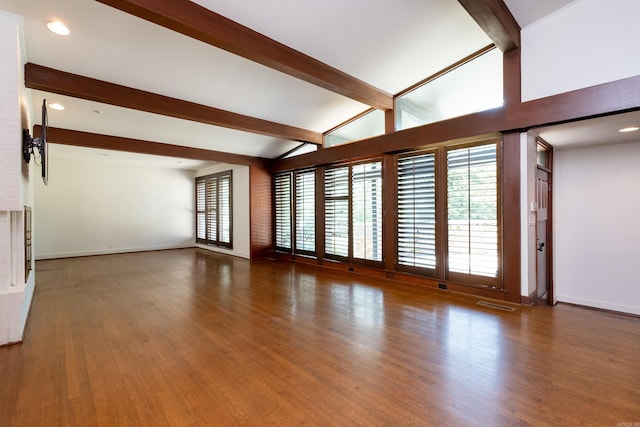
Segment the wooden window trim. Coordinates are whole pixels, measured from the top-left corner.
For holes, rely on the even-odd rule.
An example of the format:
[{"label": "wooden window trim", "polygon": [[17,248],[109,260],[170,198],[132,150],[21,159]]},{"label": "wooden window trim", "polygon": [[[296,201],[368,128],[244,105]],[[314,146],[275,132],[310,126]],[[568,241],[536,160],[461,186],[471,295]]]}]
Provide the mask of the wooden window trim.
[{"label": "wooden window trim", "polygon": [[[273,180],[273,194],[274,206],[273,215],[274,233],[273,238],[275,250],[279,252],[291,254],[293,251],[293,236],[292,232],[293,224],[293,179],[293,174],[290,172],[285,172],[274,175]],[[290,247],[279,246],[277,245],[278,241],[277,237],[278,233],[278,195],[277,180],[280,178],[286,178],[289,182],[288,202],[289,212],[289,239]]]},{"label": "wooden window trim", "polygon": [[[330,198],[336,200],[346,200],[348,204],[348,255],[344,256],[326,253],[326,249],[323,246],[323,258],[329,260],[336,261],[341,263],[379,269],[384,269],[385,263],[386,249],[384,237],[385,235],[385,216],[384,212],[385,192],[384,188],[385,172],[385,165],[384,158],[380,157],[367,158],[369,159],[331,165],[326,167],[325,172],[331,170],[345,167],[348,168],[348,195],[335,198]],[[380,243],[381,259],[377,260],[355,258],[353,248],[353,194],[352,190],[353,184],[353,166],[379,162],[382,186],[381,187],[382,193],[380,197],[382,204],[382,215],[380,223],[382,239]],[[323,209],[324,216],[326,221],[326,210]],[[328,200],[325,193],[324,201]],[[323,177],[326,176],[323,172]]]},{"label": "wooden window trim", "polygon": [[[195,178],[196,195],[196,243],[231,249],[233,248],[233,183],[232,170],[229,170]],[[206,186],[213,180],[215,180],[216,190],[216,208],[218,212],[220,208],[221,194],[220,190],[222,179],[228,179],[229,185],[229,198],[228,202],[229,206],[228,214],[229,224],[229,242],[222,241],[220,235],[221,231],[221,217],[218,213],[216,216],[216,234],[215,239],[208,235],[208,226],[209,220],[207,217],[210,210],[207,205],[207,201],[209,197]],[[205,207],[204,211],[198,210],[198,195],[197,193],[198,183],[205,182]],[[198,237],[198,213],[205,213],[205,238],[203,239]]]},{"label": "wooden window trim", "polygon": [[[397,178],[397,185],[395,193],[396,207],[395,205],[396,219],[394,225],[396,232],[396,253],[394,267],[396,271],[417,275],[434,278],[438,277],[437,271],[441,263],[437,261],[440,259],[439,252],[440,235],[439,228],[439,218],[438,209],[440,205],[438,198],[442,179],[438,176],[439,160],[439,151],[436,147],[430,149],[417,151],[403,154],[398,156],[394,172]],[[399,239],[399,220],[399,202],[398,197],[400,186],[399,165],[403,159],[431,154],[434,155],[434,169],[435,215],[435,237],[436,267],[432,269],[424,267],[420,267],[400,264],[399,259],[400,244]]]},{"label": "wooden window trim", "polygon": [[309,174],[313,176],[314,188],[314,210],[315,208],[315,192],[317,191],[315,185],[315,171],[312,169],[305,169],[301,170],[293,171],[292,178],[292,216],[291,226],[292,228],[292,250],[293,254],[314,257],[316,256],[316,251],[317,245],[315,239],[315,229],[317,225],[314,216],[314,231],[313,235],[314,239],[314,250],[310,250],[298,249],[298,237],[297,233],[298,217],[298,212],[297,208],[298,204],[298,177],[305,174]]},{"label": "wooden window trim", "polygon": [[[445,252],[445,259],[444,272],[440,277],[448,280],[465,284],[484,286],[494,288],[503,288],[502,271],[503,252],[502,251],[503,243],[502,228],[503,230],[502,211],[502,201],[503,197],[502,182],[502,176],[501,165],[503,164],[501,147],[503,142],[499,139],[491,139],[472,142],[467,142],[459,144],[452,144],[444,147],[443,152],[443,162],[440,166],[445,169],[442,173],[445,181],[443,184],[444,188],[443,194],[445,198],[444,203],[445,212],[443,231],[445,237],[442,248]],[[448,152],[455,150],[477,147],[491,144],[495,144],[496,148],[496,174],[497,196],[496,212],[497,230],[497,271],[495,277],[491,277],[450,271],[449,266],[448,241],[449,241],[448,230],[448,211],[446,211],[447,205],[448,190],[447,179],[447,161],[446,157]]]},{"label": "wooden window trim", "polygon": [[[503,257],[503,228],[502,201],[503,197],[502,182],[502,144],[500,139],[492,138],[473,141],[464,141],[456,143],[442,144],[425,149],[402,153],[395,156],[395,168],[394,172],[399,181],[399,173],[398,164],[405,158],[427,154],[434,154],[435,184],[435,210],[436,226],[435,235],[436,265],[435,269],[400,264],[398,260],[398,244],[399,224],[398,220],[399,208],[397,198],[399,185],[397,181],[394,196],[396,200],[394,205],[395,249],[393,270],[399,273],[404,273],[415,276],[457,283],[468,286],[488,287],[494,289],[501,289],[503,285],[502,269]],[[448,216],[447,199],[448,195],[447,170],[447,153],[453,150],[476,147],[495,143],[496,149],[496,181],[498,194],[497,207],[497,251],[498,261],[496,278],[448,271]]]},{"label": "wooden window trim", "polygon": [[303,174],[313,174],[314,184],[314,199],[315,209],[317,212],[317,173],[315,169],[305,169],[280,173],[274,175],[273,184],[274,216],[274,242],[276,242],[277,229],[276,180],[279,177],[288,177],[289,181],[289,207],[290,247],[281,247],[274,244],[275,251],[296,256],[316,257],[317,249],[318,245],[317,240],[317,216],[314,220],[314,250],[306,250],[297,248],[297,222],[298,218],[297,205],[297,196],[298,182],[297,177]]}]

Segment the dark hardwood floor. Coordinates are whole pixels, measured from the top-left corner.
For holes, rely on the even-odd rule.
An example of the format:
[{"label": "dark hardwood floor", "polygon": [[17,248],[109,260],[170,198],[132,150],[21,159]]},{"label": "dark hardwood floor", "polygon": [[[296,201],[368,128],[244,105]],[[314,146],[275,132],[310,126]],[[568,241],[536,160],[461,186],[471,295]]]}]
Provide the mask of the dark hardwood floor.
[{"label": "dark hardwood floor", "polygon": [[640,319],[571,306],[520,308],[510,312],[477,306],[475,298],[300,265],[267,261],[254,262],[195,249],[186,249],[36,262],[37,284],[24,343],[0,348],[0,426],[186,426],[309,425],[332,426],[373,425],[406,426],[616,426],[620,423],[640,423]]}]

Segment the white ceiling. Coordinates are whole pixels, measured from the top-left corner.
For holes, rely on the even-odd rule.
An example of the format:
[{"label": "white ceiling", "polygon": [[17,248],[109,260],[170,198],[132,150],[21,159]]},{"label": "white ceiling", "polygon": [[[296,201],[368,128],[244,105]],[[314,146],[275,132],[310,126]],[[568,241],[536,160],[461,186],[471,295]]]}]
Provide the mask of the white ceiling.
[{"label": "white ceiling", "polygon": [[543,139],[556,148],[564,149],[579,146],[581,147],[605,144],[611,144],[640,141],[640,131],[632,132],[619,132],[619,130],[625,128],[633,126],[640,127],[640,111],[635,111],[615,115],[574,122],[565,124],[549,126],[531,130],[530,133]]},{"label": "white ceiling", "polygon": [[[258,118],[323,133],[369,108],[361,103],[289,76],[97,2],[84,0],[0,0],[0,8],[24,17],[24,36],[27,61],[48,67]],[[456,0],[326,0],[321,2],[294,0],[195,0],[201,5],[387,92],[394,94],[487,45],[491,42]],[[42,99],[63,104],[66,110],[60,112],[49,109],[49,126],[254,156],[275,158],[298,146],[296,142],[177,119],[49,93],[32,90],[33,119],[39,125],[39,107]],[[526,26],[570,2],[566,0],[505,0],[520,25]],[[63,37],[52,34],[45,28],[45,21],[60,19],[71,29],[71,36]],[[59,151],[69,154],[74,148]]]},{"label": "white ceiling", "polygon": [[572,3],[581,0],[503,0],[522,29]]}]

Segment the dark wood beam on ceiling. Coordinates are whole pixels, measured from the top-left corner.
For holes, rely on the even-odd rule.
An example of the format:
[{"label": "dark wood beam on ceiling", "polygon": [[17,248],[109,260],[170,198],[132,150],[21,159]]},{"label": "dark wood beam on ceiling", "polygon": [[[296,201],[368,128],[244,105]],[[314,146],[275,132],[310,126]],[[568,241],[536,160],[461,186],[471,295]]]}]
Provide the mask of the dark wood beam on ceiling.
[{"label": "dark wood beam on ceiling", "polygon": [[503,130],[516,130],[542,126],[613,114],[621,112],[640,109],[640,75],[555,95],[521,103],[507,109],[506,123],[507,127]]},{"label": "dark wood beam on ceiling", "polygon": [[360,80],[313,58],[207,9],[189,0],[98,0],[99,2],[180,33],[313,84],[376,108],[387,110],[393,108],[393,99],[391,95]]},{"label": "dark wood beam on ceiling", "polygon": [[413,150],[433,144],[453,140],[482,135],[482,138],[498,135],[497,131],[504,128],[504,112],[502,108],[487,111],[433,123],[426,125],[394,132],[347,144],[340,145],[310,153],[284,159],[272,161],[272,172],[276,172],[320,165],[326,165],[338,162],[356,160],[383,154],[397,152]]},{"label": "dark wood beam on ceiling", "polygon": [[526,102],[518,104],[506,104],[501,108],[468,115],[395,132],[294,157],[273,161],[271,171],[276,172],[382,155],[388,153],[412,150],[431,145],[475,136],[482,137],[490,134],[519,132],[542,126],[581,120],[635,110],[640,110],[640,76],[632,77]]},{"label": "dark wood beam on ceiling", "polygon": [[[198,148],[120,137],[52,127],[47,127],[47,141],[51,143],[74,146],[127,152],[207,161],[212,161],[239,165],[256,166],[266,170],[269,163],[269,159],[255,157]],[[39,137],[43,131],[40,125],[35,125],[33,131],[34,137]]]},{"label": "dark wood beam on ceiling", "polygon": [[243,115],[187,101],[169,97],[87,77],[61,71],[28,62],[25,66],[25,84],[27,88],[35,89],[108,104],[192,121],[289,140],[311,143],[321,145],[323,138],[321,133]]},{"label": "dark wood beam on ceiling", "polygon": [[459,0],[459,2],[494,43],[503,53],[520,47],[520,28],[513,16],[502,0]]}]

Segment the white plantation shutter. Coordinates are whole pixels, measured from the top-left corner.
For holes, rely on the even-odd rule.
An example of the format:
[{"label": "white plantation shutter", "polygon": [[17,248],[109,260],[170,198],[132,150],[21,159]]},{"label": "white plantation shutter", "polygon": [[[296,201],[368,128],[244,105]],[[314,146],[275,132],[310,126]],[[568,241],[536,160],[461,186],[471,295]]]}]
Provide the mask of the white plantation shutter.
[{"label": "white plantation shutter", "polygon": [[498,256],[498,200],[497,177],[496,144],[485,145],[447,151],[447,189],[448,231],[448,267],[449,271],[497,278]]},{"label": "white plantation shutter", "polygon": [[349,257],[349,166],[333,168],[325,170],[325,254],[332,255],[343,257]]},{"label": "white plantation shutter", "polygon": [[296,224],[295,247],[296,251],[315,252],[315,170],[309,170],[295,173],[295,226]]},{"label": "white plantation shutter", "polygon": [[398,264],[407,266],[432,269],[436,269],[436,253],[435,230],[436,226],[435,183],[435,157],[432,153],[399,158],[398,163],[398,240],[397,244],[398,252]]}]

